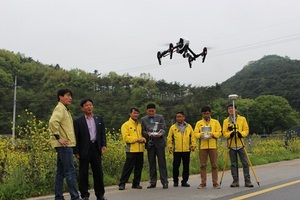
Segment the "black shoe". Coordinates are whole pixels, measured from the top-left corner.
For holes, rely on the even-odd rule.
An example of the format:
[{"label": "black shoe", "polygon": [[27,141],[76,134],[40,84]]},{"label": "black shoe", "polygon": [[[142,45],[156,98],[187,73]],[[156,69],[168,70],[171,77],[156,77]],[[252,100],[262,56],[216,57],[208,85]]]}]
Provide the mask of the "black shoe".
[{"label": "black shoe", "polygon": [[184,187],[190,187],[190,185],[186,182],[184,183],[182,183],[181,186]]},{"label": "black shoe", "polygon": [[132,185],[132,188],[135,189],[142,189],[142,186],[140,185]]},{"label": "black shoe", "polygon": [[120,184],[122,185],[119,185],[119,190],[124,190],[125,189],[125,185],[124,184]]},{"label": "black shoe", "polygon": [[178,187],[178,182],[174,182],[174,186],[173,184],[174,187]]},{"label": "black shoe", "polygon": [[157,186],[153,184],[149,184],[151,185],[147,186],[148,189],[153,188],[155,188]]},{"label": "black shoe", "polygon": [[89,197],[85,197],[83,198],[81,199],[83,200],[89,200]]},{"label": "black shoe", "polygon": [[167,189],[168,188],[168,184],[166,183],[164,184],[163,185],[163,189]]}]

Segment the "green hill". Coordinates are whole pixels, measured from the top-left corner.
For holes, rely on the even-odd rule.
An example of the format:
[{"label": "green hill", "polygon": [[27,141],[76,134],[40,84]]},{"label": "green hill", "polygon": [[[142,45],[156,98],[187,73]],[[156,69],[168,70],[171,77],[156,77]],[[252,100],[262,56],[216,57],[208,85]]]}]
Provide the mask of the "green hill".
[{"label": "green hill", "polygon": [[275,95],[280,96],[288,100],[291,106],[298,111],[300,111],[300,60],[292,60],[287,57],[282,57],[275,55],[268,55],[257,61],[252,61],[247,64],[243,69],[227,80],[220,85],[222,89],[230,92],[231,93],[236,93],[243,98],[249,98],[253,99],[261,95]]}]

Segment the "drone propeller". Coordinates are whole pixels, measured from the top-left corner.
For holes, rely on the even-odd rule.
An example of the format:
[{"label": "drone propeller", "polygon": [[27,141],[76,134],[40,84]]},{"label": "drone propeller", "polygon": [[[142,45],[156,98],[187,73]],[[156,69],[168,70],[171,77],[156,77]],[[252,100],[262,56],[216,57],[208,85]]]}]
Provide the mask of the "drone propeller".
[{"label": "drone propeller", "polygon": [[204,63],[207,53],[207,47],[204,47],[203,50],[203,52],[199,54],[202,56],[203,56],[202,61],[202,63]]},{"label": "drone propeller", "polygon": [[172,59],[173,51],[173,44],[171,43],[170,42],[169,47],[170,59]]}]

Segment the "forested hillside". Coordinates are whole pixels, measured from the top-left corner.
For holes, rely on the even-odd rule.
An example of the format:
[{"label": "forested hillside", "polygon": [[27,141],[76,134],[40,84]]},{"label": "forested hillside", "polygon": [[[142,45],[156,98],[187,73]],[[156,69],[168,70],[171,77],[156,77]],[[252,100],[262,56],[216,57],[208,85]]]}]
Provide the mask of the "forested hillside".
[{"label": "forested hillside", "polygon": [[274,55],[269,55],[271,56],[266,56],[261,59],[257,61],[253,61],[246,65],[243,69],[227,80],[221,84],[222,89],[239,94],[244,98],[249,98],[253,99],[261,95],[276,95],[281,96],[288,100],[291,106],[298,111],[300,111],[300,60],[292,60],[286,57],[281,57]]},{"label": "forested hillside", "polygon": [[[70,107],[71,112],[75,118],[81,114],[79,103],[82,99],[88,97],[94,100],[95,113],[101,114],[105,121],[106,127],[117,132],[123,122],[128,119],[128,111],[131,106],[138,106],[141,111],[141,116],[145,115],[145,108],[148,103],[153,102],[157,105],[157,112],[164,115],[168,127],[174,122],[175,113],[183,110],[186,114],[186,121],[194,125],[201,117],[200,108],[205,105],[211,106],[213,110],[213,117],[221,121],[227,116],[228,93],[238,93],[243,99],[238,100],[240,114],[253,119],[259,111],[252,109],[256,102],[254,98],[261,94],[273,94],[284,97],[293,103],[291,108],[285,99],[277,99],[277,97],[264,98],[259,102],[259,106],[265,105],[269,99],[275,99],[282,104],[286,111],[276,110],[281,113],[289,113],[268,121],[267,126],[261,121],[251,120],[250,124],[253,128],[253,132],[260,133],[266,131],[270,134],[275,128],[284,130],[299,123],[299,116],[291,109],[299,107],[299,83],[299,61],[294,61],[276,56],[268,56],[258,61],[248,64],[243,70],[221,85],[206,87],[196,87],[175,82],[168,83],[163,80],[154,80],[150,74],[142,74],[138,77],[133,77],[127,74],[119,75],[114,72],[104,75],[100,75],[101,72],[88,73],[79,69],[65,70],[56,65],[47,65],[19,53],[15,53],[0,49],[0,134],[11,133],[13,109],[14,80],[17,76],[17,116],[16,125],[26,125],[25,111],[32,112],[39,120],[48,121],[52,111],[57,103],[56,93],[59,88],[70,88],[73,92],[73,103]],[[269,84],[270,74],[273,74],[273,79]],[[295,99],[291,94],[298,91]],[[257,84],[257,79],[264,84]],[[287,119],[291,123],[286,123]],[[285,84],[278,83],[283,81]],[[260,115],[269,113],[264,112]]]}]

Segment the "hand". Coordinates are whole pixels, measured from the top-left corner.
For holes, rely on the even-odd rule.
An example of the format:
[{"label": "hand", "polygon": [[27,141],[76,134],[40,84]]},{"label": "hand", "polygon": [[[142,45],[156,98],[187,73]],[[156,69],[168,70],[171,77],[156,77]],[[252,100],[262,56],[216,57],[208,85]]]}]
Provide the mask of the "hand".
[{"label": "hand", "polygon": [[75,154],[75,156],[78,160],[80,157],[80,155],[79,154]]},{"label": "hand", "polygon": [[243,137],[240,132],[237,132],[239,138],[243,138]]},{"label": "hand", "polygon": [[230,138],[233,138],[235,134],[235,132],[233,130],[231,134],[230,133]]},{"label": "hand", "polygon": [[103,146],[102,149],[102,153],[105,153],[106,151],[106,146]]},{"label": "hand", "polygon": [[163,135],[161,134],[163,133],[159,132],[156,134],[152,136],[155,137],[161,137]]},{"label": "hand", "polygon": [[173,152],[173,148],[171,147],[169,147],[168,150],[171,155]]},{"label": "hand", "polygon": [[195,147],[193,145],[191,148],[191,151],[195,151]]},{"label": "hand", "polygon": [[68,140],[63,139],[59,138],[61,139],[58,139],[58,141],[62,146],[67,147],[68,143]]}]

